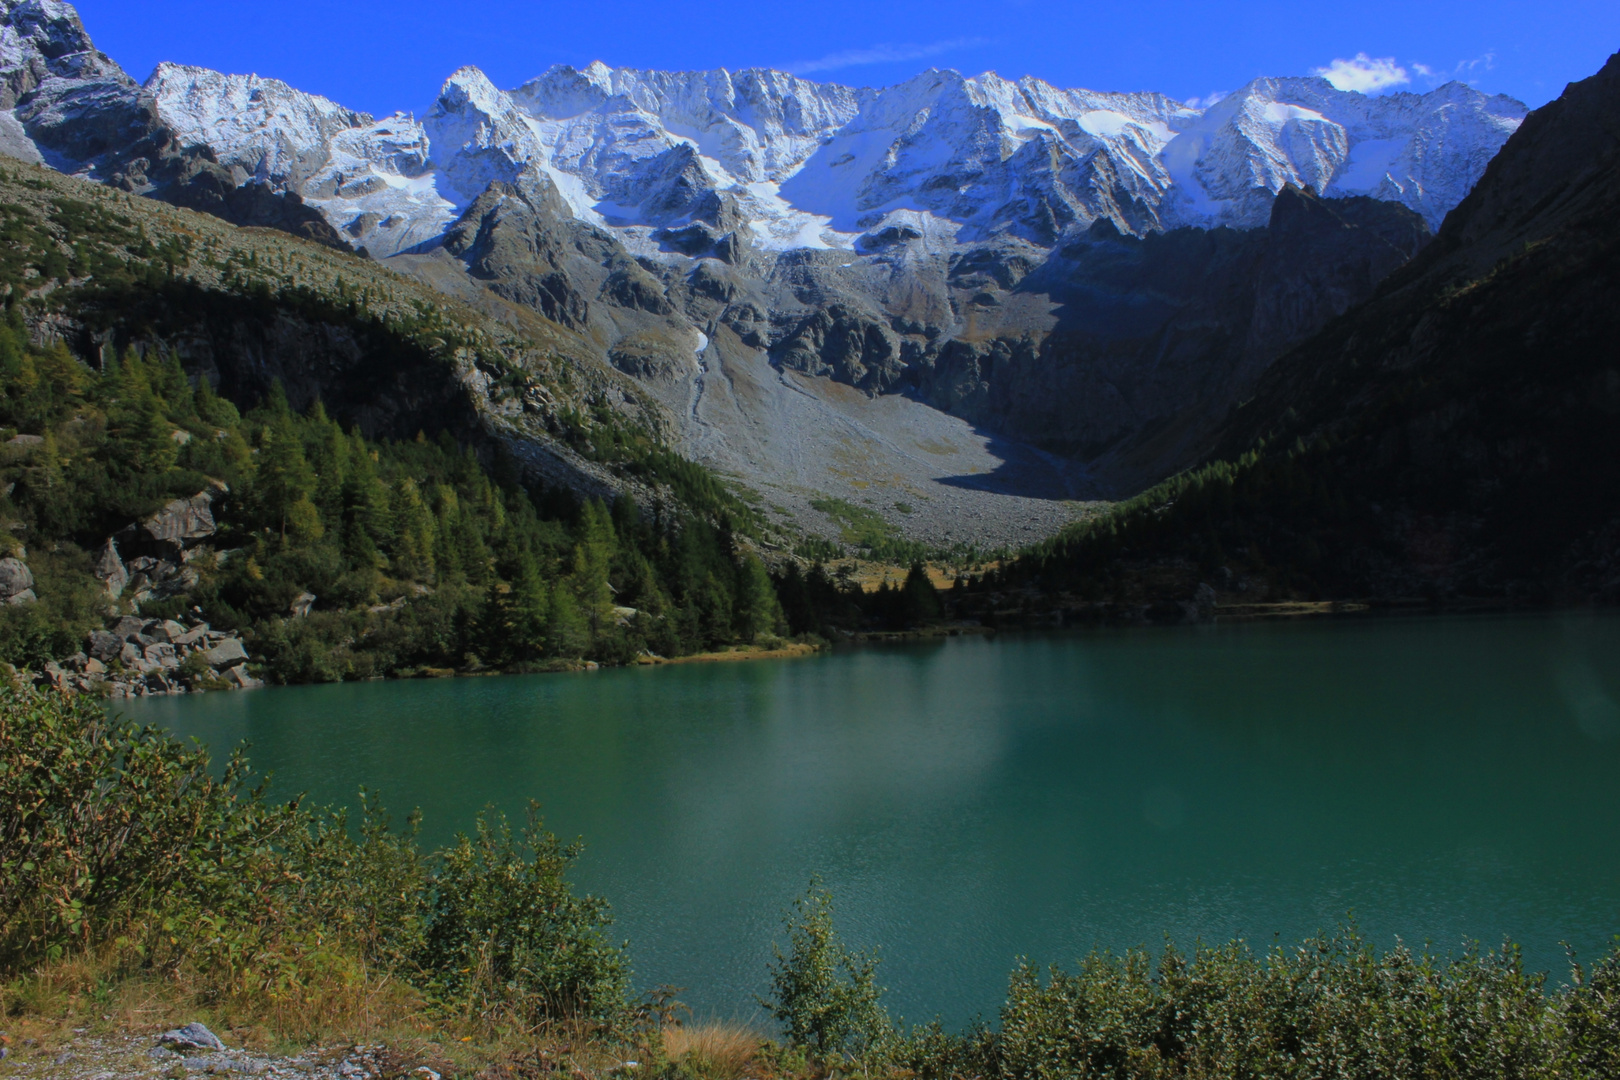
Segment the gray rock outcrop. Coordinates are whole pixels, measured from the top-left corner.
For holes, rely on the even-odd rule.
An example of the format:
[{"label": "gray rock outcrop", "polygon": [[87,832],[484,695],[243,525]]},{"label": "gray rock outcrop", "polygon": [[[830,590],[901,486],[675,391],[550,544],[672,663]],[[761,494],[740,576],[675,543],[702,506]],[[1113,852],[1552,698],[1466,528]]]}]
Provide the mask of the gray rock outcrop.
[{"label": "gray rock outcrop", "polygon": [[240,640],[234,637],[225,639],[202,654],[207,663],[215,668],[228,667],[248,659],[248,655]]},{"label": "gray rock outcrop", "polygon": [[13,557],[0,558],[0,603],[11,604],[20,604],[34,602],[37,598],[33,590],[35,582],[32,574],[29,569],[20,559]]},{"label": "gray rock outcrop", "polygon": [[102,584],[105,591],[110,599],[119,599],[130,579],[130,575],[119,554],[115,540],[109,536],[93,569],[93,574]]},{"label": "gray rock outcrop", "polygon": [[212,514],[213,492],[206,490],[190,497],[173,500],[151,516],[122,530],[113,538],[121,549],[127,552],[139,552],[152,558],[178,560],[184,551],[215,534],[216,524]]},{"label": "gray rock outcrop", "polygon": [[226,1049],[225,1044],[205,1026],[198,1022],[191,1022],[179,1028],[168,1031],[159,1036],[158,1041],[160,1045],[177,1051],[198,1050],[207,1050],[222,1051]]}]

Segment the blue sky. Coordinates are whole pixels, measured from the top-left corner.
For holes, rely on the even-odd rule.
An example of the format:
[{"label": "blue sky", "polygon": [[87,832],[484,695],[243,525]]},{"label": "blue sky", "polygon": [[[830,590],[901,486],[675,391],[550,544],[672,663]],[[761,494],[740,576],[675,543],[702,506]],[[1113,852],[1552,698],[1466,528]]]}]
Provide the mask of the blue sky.
[{"label": "blue sky", "polygon": [[1054,84],[1104,90],[1158,90],[1184,100],[1230,91],[1259,75],[1333,71],[1342,85],[1422,90],[1452,77],[1538,105],[1556,96],[1567,82],[1591,75],[1620,44],[1620,2],[1472,0],[1465,2],[1252,3],[1072,2],[1061,0],[764,0],[553,2],[530,0],[275,0],[269,4],[211,0],[81,0],[77,5],[96,44],[140,79],[161,59],[274,77],[366,112],[426,111],[447,74],[466,63],[482,67],[500,86],[512,87],[556,63],[584,64],[596,58],[615,65],[675,69],[769,66],[854,85],[888,85],[932,66],[1042,78]]}]

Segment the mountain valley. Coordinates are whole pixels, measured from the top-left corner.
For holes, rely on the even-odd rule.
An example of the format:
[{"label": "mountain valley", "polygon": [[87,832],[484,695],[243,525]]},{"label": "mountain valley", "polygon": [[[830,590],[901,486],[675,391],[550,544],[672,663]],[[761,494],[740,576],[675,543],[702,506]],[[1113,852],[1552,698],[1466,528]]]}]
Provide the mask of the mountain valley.
[{"label": "mountain valley", "polygon": [[1197,461],[1215,427],[1275,358],[1358,301],[1421,248],[1526,114],[1522,104],[1453,83],[1427,93],[1363,97],[1314,78],[1262,79],[1202,110],[1155,94],[1061,90],[1041,82],[933,71],[881,91],[822,84],[767,70],[665,73],[591,66],[554,69],[507,93],[471,67],[454,72],[426,113],[374,118],[275,81],[163,63],[140,85],[94,48],[72,8],[56,0],[8,0],[0,29],[4,152],[136,193],[354,250],[510,321],[523,308],[633,380],[660,409],[673,446],[740,484],[781,529],[838,538],[839,521],[816,506],[859,505],[902,534],[936,547],[1018,545],[1051,533],[1096,501],[1123,497]]}]

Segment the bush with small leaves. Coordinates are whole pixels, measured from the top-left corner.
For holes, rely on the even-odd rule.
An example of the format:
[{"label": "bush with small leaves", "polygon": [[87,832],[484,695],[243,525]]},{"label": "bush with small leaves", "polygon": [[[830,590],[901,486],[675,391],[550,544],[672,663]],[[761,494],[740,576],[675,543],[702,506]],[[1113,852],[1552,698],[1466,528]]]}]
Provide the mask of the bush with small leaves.
[{"label": "bush with small leaves", "polygon": [[788,1042],[824,1060],[869,1054],[892,1035],[892,1025],[880,1001],[882,990],[874,980],[879,958],[872,954],[850,952],[843,944],[833,925],[832,896],[813,881],[806,895],[794,901],[794,911],[783,918],[789,936],[789,952],[785,956],[778,948],[772,970],[772,998],[762,1003],[781,1025]]},{"label": "bush with small leaves", "polygon": [[511,1011],[531,1022],[572,1018],[613,1024],[625,1012],[629,972],[623,949],[604,937],[612,918],[607,904],[596,897],[575,895],[564,875],[581,850],[579,843],[564,844],[544,828],[535,805],[531,803],[528,824],[517,841],[504,817],[489,811],[479,817],[473,835],[460,835],[446,852],[434,883],[435,901],[420,960],[427,984],[437,998],[486,1016]]}]

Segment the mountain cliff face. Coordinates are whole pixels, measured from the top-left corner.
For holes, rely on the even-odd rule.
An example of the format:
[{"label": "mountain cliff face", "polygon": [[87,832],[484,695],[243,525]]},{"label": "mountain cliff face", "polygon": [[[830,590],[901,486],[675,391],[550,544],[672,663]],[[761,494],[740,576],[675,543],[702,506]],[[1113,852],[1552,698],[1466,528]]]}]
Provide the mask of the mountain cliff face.
[{"label": "mountain cliff face", "polygon": [[896,522],[919,539],[957,541],[963,521],[1024,514],[1021,529],[1048,530],[1065,519],[1062,500],[1128,491],[1183,466],[1277,355],[1359,300],[1418,249],[1524,117],[1523,105],[1453,83],[1428,93],[1366,98],[1313,78],[1260,79],[1204,110],[1153,93],[1103,93],[934,70],[882,90],[821,84],[768,70],[681,72],[562,66],[503,92],[474,67],[454,72],[426,114],[374,118],[272,80],[163,63],[139,86],[91,45],[71,8],[54,0],[0,0],[0,61],[14,90],[0,119],[0,150],[139,193],[364,252],[462,298],[486,289],[580,335],[669,409],[681,450],[748,481],[803,524],[819,525],[810,503],[829,494],[873,507],[924,499],[934,512]]},{"label": "mountain cliff face", "polygon": [[210,213],[238,224],[272,227],[337,247],[347,247],[318,211],[304,205],[296,191],[274,188],[239,170],[221,165],[209,146],[181,142],[163,122],[154,102],[116,63],[95,49],[72,6],[54,0],[0,0],[0,117],[0,153]]}]

